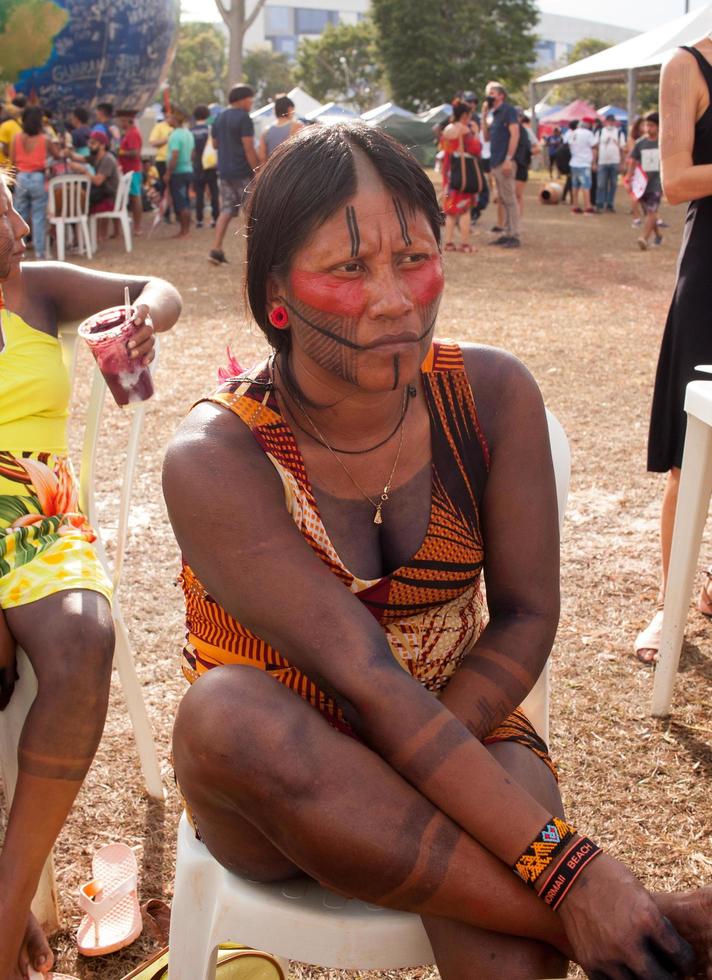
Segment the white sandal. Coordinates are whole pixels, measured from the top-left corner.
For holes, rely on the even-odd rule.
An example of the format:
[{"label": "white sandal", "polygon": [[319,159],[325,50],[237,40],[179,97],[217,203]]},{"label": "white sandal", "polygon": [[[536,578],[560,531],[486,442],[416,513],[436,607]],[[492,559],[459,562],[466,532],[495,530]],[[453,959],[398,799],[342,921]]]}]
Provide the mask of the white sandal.
[{"label": "white sandal", "polygon": [[[658,653],[661,641],[663,620],[663,610],[658,610],[646,628],[637,635],[634,645],[635,655],[640,662],[649,665],[657,663],[658,657]],[[648,656],[642,655],[646,651],[652,651],[652,655]]]}]

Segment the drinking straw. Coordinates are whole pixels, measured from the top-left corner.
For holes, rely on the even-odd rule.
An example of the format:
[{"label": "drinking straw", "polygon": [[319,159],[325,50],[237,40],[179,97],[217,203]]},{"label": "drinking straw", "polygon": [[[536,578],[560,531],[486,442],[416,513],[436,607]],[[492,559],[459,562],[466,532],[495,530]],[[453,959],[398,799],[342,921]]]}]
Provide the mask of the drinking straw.
[{"label": "drinking straw", "polygon": [[125,308],[125,317],[128,321],[130,314],[130,297],[129,290],[128,286],[125,286],[124,294]]}]

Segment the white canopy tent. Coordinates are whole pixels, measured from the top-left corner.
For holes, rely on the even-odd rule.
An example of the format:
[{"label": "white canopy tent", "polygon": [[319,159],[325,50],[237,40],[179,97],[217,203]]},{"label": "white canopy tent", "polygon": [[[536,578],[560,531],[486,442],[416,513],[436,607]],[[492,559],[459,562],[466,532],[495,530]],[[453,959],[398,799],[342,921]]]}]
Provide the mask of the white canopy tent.
[{"label": "white canopy tent", "polygon": [[628,115],[630,120],[636,115],[637,101],[636,95],[638,82],[657,82],[662,64],[679,45],[689,45],[710,33],[712,29],[712,2],[708,4],[652,30],[634,37],[615,46],[539,77],[533,81],[532,105],[536,104],[536,87],[540,85],[552,85],[582,81],[603,81],[628,83]]}]

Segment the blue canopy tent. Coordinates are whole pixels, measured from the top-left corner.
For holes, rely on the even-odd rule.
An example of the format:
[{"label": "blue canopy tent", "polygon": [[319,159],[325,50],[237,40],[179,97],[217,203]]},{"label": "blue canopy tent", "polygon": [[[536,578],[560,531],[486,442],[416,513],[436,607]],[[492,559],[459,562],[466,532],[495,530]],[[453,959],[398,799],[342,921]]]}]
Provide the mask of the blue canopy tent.
[{"label": "blue canopy tent", "polygon": [[597,110],[597,114],[599,118],[604,119],[609,115],[613,115],[617,123],[628,123],[628,114],[625,109],[612,105],[607,105]]}]

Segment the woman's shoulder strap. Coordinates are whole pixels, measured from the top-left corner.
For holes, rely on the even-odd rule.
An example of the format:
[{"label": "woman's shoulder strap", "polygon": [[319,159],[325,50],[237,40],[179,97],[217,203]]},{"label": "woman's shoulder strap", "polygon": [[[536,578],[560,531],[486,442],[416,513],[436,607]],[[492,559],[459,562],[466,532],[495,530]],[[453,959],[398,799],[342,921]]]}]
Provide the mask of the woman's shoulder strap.
[{"label": "woman's shoulder strap", "polygon": [[422,371],[426,374],[453,371],[461,372],[465,370],[464,360],[461,348],[456,342],[448,339],[434,340],[422,365]]},{"label": "woman's shoulder strap", "polygon": [[251,430],[280,421],[281,417],[279,413],[267,364],[262,364],[252,370],[243,372],[236,377],[227,379],[211,394],[198,400],[195,404],[206,402],[220,405],[236,414]]},{"label": "woman's shoulder strap", "polygon": [[711,99],[712,97],[712,66],[700,51],[693,46],[681,45],[682,49],[693,55],[699,66],[704,78],[707,83]]}]

